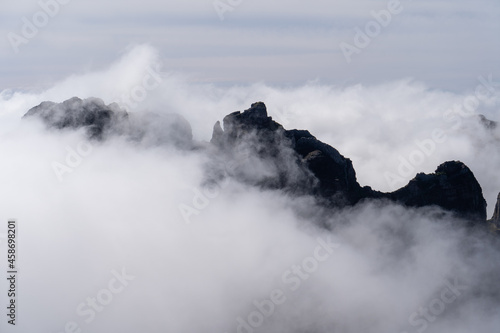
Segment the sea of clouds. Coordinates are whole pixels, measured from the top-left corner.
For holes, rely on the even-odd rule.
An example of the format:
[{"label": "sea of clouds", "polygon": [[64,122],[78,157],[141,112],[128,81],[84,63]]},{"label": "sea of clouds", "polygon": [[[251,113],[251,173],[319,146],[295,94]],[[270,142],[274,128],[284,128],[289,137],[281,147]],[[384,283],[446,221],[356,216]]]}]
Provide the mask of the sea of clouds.
[{"label": "sea of clouds", "polygon": [[[19,237],[19,300],[17,330],[24,332],[294,332],[497,332],[500,325],[499,242],[480,232],[464,229],[454,218],[436,208],[408,209],[393,204],[370,202],[340,212],[325,212],[309,198],[292,198],[277,191],[265,191],[231,180],[217,190],[203,188],[209,154],[198,151],[183,151],[171,146],[141,146],[115,136],[103,142],[88,141],[83,131],[49,131],[37,120],[20,120],[27,110],[45,100],[60,102],[72,97],[100,97],[107,103],[117,102],[129,112],[178,113],[190,121],[196,141],[210,141],[214,123],[233,111],[246,109],[255,101],[265,101],[269,115],[288,129],[306,129],[353,161],[359,183],[386,192],[403,186],[419,172],[433,172],[442,161],[461,160],[469,166],[482,186],[490,217],[500,188],[498,173],[500,162],[500,128],[487,129],[479,120],[478,113],[499,122],[500,87],[488,73],[478,73],[477,85],[462,93],[431,90],[410,78],[371,86],[328,86],[316,81],[293,87],[275,87],[264,83],[225,87],[196,82],[194,77],[171,72],[156,50],[144,45],[131,48],[108,68],[99,71],[75,74],[47,89],[36,91],[0,91],[0,221],[17,218]],[[196,211],[187,221],[179,209],[184,204]],[[54,170],[55,163],[69,168],[62,176]],[[11,330],[2,313],[1,332]],[[1,252],[6,252],[5,233],[0,239]],[[0,282],[2,305],[7,282]]]}]

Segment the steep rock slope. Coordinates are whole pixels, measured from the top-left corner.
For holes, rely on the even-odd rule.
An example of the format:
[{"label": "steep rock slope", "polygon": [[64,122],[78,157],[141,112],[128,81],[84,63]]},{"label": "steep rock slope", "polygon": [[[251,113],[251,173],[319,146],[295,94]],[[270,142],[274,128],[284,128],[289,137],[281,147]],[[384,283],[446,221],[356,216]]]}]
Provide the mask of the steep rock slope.
[{"label": "steep rock slope", "polygon": [[88,98],[83,100],[78,97],[74,97],[61,103],[43,102],[29,110],[22,118],[29,118],[36,117],[42,120],[48,128],[63,129],[75,129],[84,128],[90,139],[103,140],[109,135],[116,134],[127,136],[131,141],[140,142],[147,146],[155,146],[165,144],[172,144],[180,148],[192,148],[192,130],[190,124],[181,115],[170,113],[159,113],[145,112],[138,114],[129,114],[115,103],[107,105],[99,98]]},{"label": "steep rock slope", "polygon": [[[256,186],[281,190],[299,195],[314,195],[321,204],[331,207],[351,206],[366,199],[387,199],[412,207],[436,205],[473,221],[486,221],[486,203],[480,186],[471,170],[460,161],[451,161],[441,164],[432,175],[420,173],[404,187],[391,193],[379,192],[358,183],[352,161],[331,146],[320,141],[306,130],[286,130],[269,116],[265,104],[261,102],[254,103],[248,110],[234,112],[223,118],[223,127],[218,121],[214,127],[211,143],[215,149],[194,143],[190,124],[180,115],[159,113],[128,114],[116,104],[107,105],[99,98],[80,99],[75,97],[62,103],[44,102],[28,111],[23,118],[40,118],[49,128],[64,129],[85,128],[90,139],[104,140],[110,135],[125,135],[129,140],[149,146],[172,144],[181,149],[190,149],[204,147],[213,153],[213,159],[218,158],[237,166],[231,170],[231,176]],[[237,156],[241,156],[241,151],[247,151],[245,162],[237,164],[232,163]],[[492,220],[499,223],[498,203]]]}]

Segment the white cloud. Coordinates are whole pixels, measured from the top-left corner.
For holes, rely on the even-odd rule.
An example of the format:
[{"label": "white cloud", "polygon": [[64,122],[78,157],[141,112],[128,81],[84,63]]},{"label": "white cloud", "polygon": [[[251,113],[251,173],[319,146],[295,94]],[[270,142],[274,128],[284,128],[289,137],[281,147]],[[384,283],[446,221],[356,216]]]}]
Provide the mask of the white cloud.
[{"label": "white cloud", "polygon": [[[355,209],[325,214],[306,199],[292,199],[277,192],[264,192],[233,181],[187,225],[179,212],[178,204],[192,202],[193,189],[200,186],[207,157],[198,152],[180,152],[172,148],[139,148],[117,138],[93,146],[92,152],[60,183],[50,165],[54,161],[65,162],[68,147],[75,147],[84,139],[83,132],[49,132],[35,121],[20,121],[20,117],[31,107],[46,99],[61,101],[74,95],[102,97],[107,104],[114,101],[117,91],[126,91],[143,82],[146,67],[161,63],[161,59],[152,47],[142,46],[133,49],[105,70],[74,75],[41,92],[3,92],[0,101],[0,147],[4,163],[0,163],[1,220],[14,216],[19,220],[20,273],[19,330],[24,331],[62,331],[67,321],[76,321],[84,331],[100,332],[216,331],[237,332],[237,317],[246,318],[255,310],[254,301],[263,301],[276,287],[284,291],[287,299],[261,327],[261,331],[304,331],[387,332],[416,331],[422,324],[412,326],[408,319],[423,306],[429,306],[455,278],[468,289],[432,321],[425,332],[467,331],[468,326],[484,333],[499,325],[498,314],[484,310],[498,307],[498,268],[491,264],[498,256],[498,247],[461,228],[456,221],[434,209],[415,210],[392,205],[368,203]],[[267,103],[269,114],[288,128],[310,129],[311,133],[353,159],[361,184],[388,191],[382,173],[396,169],[398,155],[406,156],[415,149],[414,141],[427,139],[434,128],[442,126],[449,136],[415,171],[430,171],[447,159],[461,159],[471,167],[483,187],[490,207],[500,188],[497,173],[500,162],[498,151],[498,132],[489,133],[467,117],[456,131],[442,118],[443,112],[469,95],[430,90],[425,84],[406,79],[375,85],[332,86],[313,82],[297,87],[283,88],[260,83],[222,88],[208,84],[191,84],[181,75],[168,73],[168,62],[164,63],[161,85],[151,91],[132,111],[178,112],[191,122],[196,140],[209,140],[214,122],[232,111],[242,110],[259,99]],[[123,268],[136,278],[87,324],[75,311],[79,304],[108,286],[113,271]],[[340,245],[294,292],[281,275],[311,255],[317,245],[317,237],[333,236]],[[480,105],[479,110],[492,118],[497,118],[498,92]],[[316,226],[318,221],[332,226],[332,232]],[[469,89],[473,94],[477,81]]]}]

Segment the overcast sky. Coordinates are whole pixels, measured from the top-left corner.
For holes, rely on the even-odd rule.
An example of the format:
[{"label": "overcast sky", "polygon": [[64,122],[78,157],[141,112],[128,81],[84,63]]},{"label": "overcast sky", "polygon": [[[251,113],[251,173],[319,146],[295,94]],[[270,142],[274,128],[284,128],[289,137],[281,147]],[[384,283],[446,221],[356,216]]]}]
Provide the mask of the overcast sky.
[{"label": "overcast sky", "polygon": [[[360,83],[377,83],[410,77],[425,83],[432,88],[457,91],[471,90],[475,87],[478,76],[492,74],[494,79],[500,75],[498,60],[500,56],[500,2],[493,0],[468,1],[464,0],[402,0],[398,3],[384,0],[286,0],[265,1],[259,0],[208,0],[130,1],[60,0],[55,10],[53,0],[40,0],[42,4],[50,4],[46,10],[54,17],[42,13],[42,5],[36,0],[3,0],[0,15],[0,61],[1,67],[0,88],[31,89],[46,87],[72,74],[96,70],[106,67],[134,45],[146,43],[159,50],[167,69],[189,75],[189,81],[233,85],[260,82],[276,85],[302,84],[312,80],[342,86]],[[372,12],[378,12],[392,8],[391,18],[375,25]],[[370,41],[354,41],[357,31],[365,32],[369,28]],[[349,64],[341,49],[340,44],[352,46]],[[29,24],[34,24],[38,32],[28,29]]]},{"label": "overcast sky", "polygon": [[[491,218],[500,187],[500,127],[485,129],[477,114],[500,122],[500,38],[500,1],[382,0],[192,0],[188,1],[2,0],[0,14],[0,141],[0,223],[0,270],[6,271],[7,236],[4,221],[17,218],[20,232],[18,326],[12,328],[1,311],[0,332],[79,332],[72,323],[86,332],[185,332],[242,333],[241,322],[255,315],[276,290],[286,297],[256,328],[256,332],[487,333],[500,331],[499,245],[469,228],[464,230],[456,219],[435,207],[412,209],[386,202],[365,202],[353,208],[333,212],[315,204],[310,197],[295,197],[280,191],[258,189],[227,175],[214,190],[203,185],[220,173],[209,167],[219,159],[212,149],[179,150],[169,145],[154,146],[129,140],[127,136],[112,135],[103,142],[87,141],[83,131],[48,130],[35,118],[21,118],[28,110],[44,101],[62,102],[74,96],[102,98],[105,103],[117,102],[135,118],[148,111],[167,116],[177,112],[191,124],[194,140],[202,145],[211,138],[214,124],[232,111],[247,109],[255,101],[265,101],[269,115],[287,129],[305,129],[352,160],[359,183],[381,191],[393,191],[407,184],[419,172],[432,173],[443,161],[460,160],[470,167],[482,188]],[[239,160],[236,149],[235,160],[260,183],[282,175],[254,155]],[[146,129],[152,138],[165,132],[155,117]],[[131,276],[120,291],[112,288],[117,272]],[[306,276],[289,274],[312,260],[314,267]],[[7,278],[0,279],[0,304],[7,304]],[[326,240],[337,245],[317,259],[317,248]],[[89,312],[93,298],[106,307]],[[190,206],[194,213],[188,220],[180,207]],[[294,277],[301,289],[292,288],[287,277]],[[420,314],[433,306],[434,317]],[[66,167],[63,178],[54,165]],[[457,297],[442,298],[451,291]]]}]

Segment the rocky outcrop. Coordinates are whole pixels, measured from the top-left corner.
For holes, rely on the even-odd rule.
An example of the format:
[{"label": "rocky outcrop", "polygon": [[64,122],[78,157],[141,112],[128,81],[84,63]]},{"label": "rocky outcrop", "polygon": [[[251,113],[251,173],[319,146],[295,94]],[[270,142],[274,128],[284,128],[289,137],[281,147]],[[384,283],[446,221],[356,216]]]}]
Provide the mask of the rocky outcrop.
[{"label": "rocky outcrop", "polygon": [[103,140],[108,135],[114,134],[124,135],[130,140],[141,143],[147,146],[156,146],[166,144],[172,144],[181,148],[191,148],[193,144],[191,127],[188,121],[178,114],[145,112],[137,114],[129,114],[115,103],[107,105],[100,99],[96,98],[81,99],[76,96],[61,103],[43,102],[28,111],[22,118],[37,118],[42,120],[48,128],[63,129],[85,129],[89,139]]},{"label": "rocky outcrop", "polygon": [[471,170],[464,163],[457,161],[450,161],[439,165],[434,174],[428,174],[420,173],[404,187],[390,194],[390,198],[409,206],[421,207],[432,205],[436,205],[451,211],[456,212],[465,217],[476,220],[486,220],[486,202],[483,196],[481,187]]},{"label": "rocky outcrop", "polygon": [[487,129],[492,130],[497,128],[498,124],[498,123],[487,118],[483,115],[478,115],[480,123]]},{"label": "rocky outcrop", "polygon": [[107,105],[100,99],[96,98],[90,98],[83,100],[77,97],[74,97],[61,103],[47,102],[43,102],[39,105],[34,107],[27,112],[23,117],[39,117],[48,127],[59,129],[70,128],[72,129],[85,128],[89,137],[97,139],[103,138],[105,131],[109,129],[112,122],[127,117],[127,113],[124,111],[115,103]]},{"label": "rocky outcrop", "polygon": [[218,122],[215,124],[211,142],[223,149],[229,149],[237,143],[254,140],[253,144],[261,143],[265,143],[263,147],[258,147],[258,151],[262,154],[272,154],[278,146],[283,138],[284,130],[282,126],[274,121],[267,114],[266,106],[261,102],[251,104],[251,108],[243,112],[237,111],[226,116],[223,120],[223,130]]},{"label": "rocky outcrop", "polygon": [[[253,103],[250,109],[241,112],[237,111],[226,116],[223,120],[223,129],[220,125],[220,121],[215,124],[211,142],[223,156],[226,164],[239,165],[231,171],[240,181],[268,188],[281,189],[295,193],[310,194],[310,190],[315,187],[316,180],[303,161],[292,148],[289,140],[283,127],[267,115],[266,107],[263,102]],[[246,151],[245,155],[240,153]]]},{"label": "rocky outcrop", "polygon": [[[269,116],[264,102],[257,102],[244,112],[236,111],[224,117],[222,124],[218,121],[214,126],[211,145],[203,146],[210,152],[213,160],[222,160],[230,176],[247,183],[266,188],[277,189],[298,195],[313,195],[321,204],[331,207],[351,206],[368,199],[388,199],[411,207],[438,206],[470,220],[486,222],[486,204],[479,184],[470,169],[460,161],[452,161],[441,164],[432,175],[420,173],[404,187],[391,193],[378,192],[358,183],[352,161],[331,146],[320,141],[307,130],[287,130]],[[44,102],[28,111],[23,118],[40,118],[49,128],[64,129],[75,129],[84,128],[91,139],[104,140],[109,135],[116,134],[125,136],[129,140],[149,146],[172,145],[182,149],[192,149],[194,146],[190,124],[180,115],[164,113],[149,113],[129,114],[114,104],[106,105],[101,99],[91,98],[83,100],[75,97],[62,103]],[[492,221],[498,225],[500,204],[498,202]],[[215,170],[213,179],[217,180],[221,173]],[[488,121],[487,127],[497,126]]]},{"label": "rocky outcrop", "polygon": [[282,168],[291,161],[278,158],[279,154],[287,147],[291,148],[300,159],[298,169],[305,177],[312,174],[315,181],[309,181],[309,187],[303,192],[317,196],[331,206],[341,207],[355,204],[362,200],[371,199],[388,199],[413,207],[419,207],[435,205],[454,212],[461,217],[477,221],[486,221],[486,203],[480,186],[470,169],[462,163],[457,161],[446,162],[440,165],[433,174],[419,174],[404,187],[392,193],[384,193],[372,190],[369,186],[362,187],[357,181],[351,159],[346,158],[334,148],[320,141],[306,130],[286,130],[268,116],[264,102],[253,103],[250,109],[240,112],[233,112],[223,119],[224,128],[222,129],[219,122],[215,125],[211,142],[223,151],[227,151],[251,139],[252,146],[261,147],[259,152],[261,157],[271,160]]},{"label": "rocky outcrop", "polygon": [[155,146],[172,145],[182,149],[190,149],[194,146],[191,126],[185,118],[177,114],[171,113],[164,113],[142,112],[138,114],[129,114],[126,120],[120,123],[118,129],[119,133],[126,135],[131,141],[138,142],[146,146]]},{"label": "rocky outcrop", "polygon": [[361,187],[356,178],[356,174],[350,159],[346,158],[342,155],[334,148],[324,143],[317,139],[307,131],[301,130],[290,130],[285,132],[285,136],[290,139],[292,148],[300,155],[308,168],[318,180],[318,188],[310,192],[319,194],[323,197],[328,198],[336,205],[352,205],[365,198],[377,198],[384,197],[382,193],[374,191],[369,187]]}]

